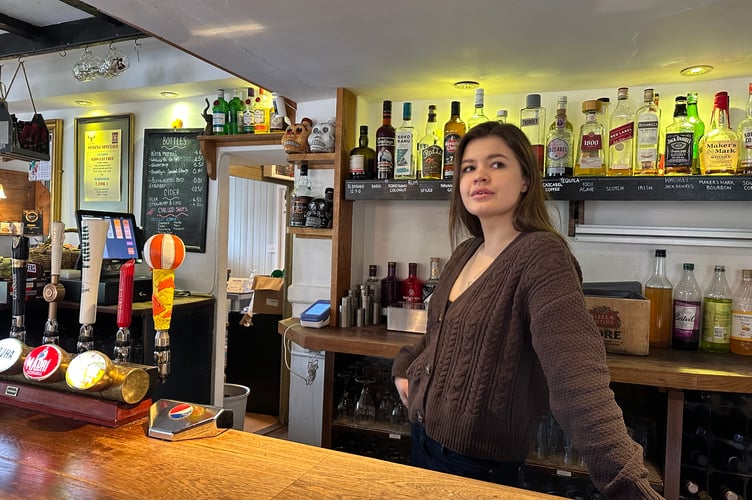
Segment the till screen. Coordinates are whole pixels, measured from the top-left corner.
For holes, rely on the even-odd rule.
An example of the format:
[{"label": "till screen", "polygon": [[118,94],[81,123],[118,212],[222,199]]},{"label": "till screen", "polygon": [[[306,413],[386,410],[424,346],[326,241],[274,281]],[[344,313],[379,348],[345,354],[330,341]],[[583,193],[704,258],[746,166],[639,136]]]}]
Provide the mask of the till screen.
[{"label": "till screen", "polygon": [[103,258],[113,260],[121,260],[138,259],[139,255],[136,240],[135,228],[131,219],[122,217],[114,217],[110,218],[105,218],[109,223]]}]

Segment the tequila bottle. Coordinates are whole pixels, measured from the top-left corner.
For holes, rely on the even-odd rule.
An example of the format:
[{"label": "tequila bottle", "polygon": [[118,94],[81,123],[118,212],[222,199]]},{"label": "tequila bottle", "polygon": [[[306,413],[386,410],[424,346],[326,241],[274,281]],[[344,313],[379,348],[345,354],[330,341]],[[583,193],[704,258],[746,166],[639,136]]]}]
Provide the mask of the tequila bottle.
[{"label": "tequila bottle", "polygon": [[481,123],[484,123],[491,120],[484,114],[484,89],[480,88],[475,90],[474,107],[474,113],[468,120],[467,128],[469,129]]},{"label": "tequila bottle", "polygon": [[574,175],[578,176],[595,176],[604,175],[605,169],[603,141],[603,137],[605,130],[603,125],[600,120],[601,102],[596,100],[587,100],[582,103],[582,110],[585,115],[585,121],[580,129],[578,159],[575,165]]},{"label": "tequila bottle", "polygon": [[714,95],[714,106],[708,132],[699,140],[700,169],[702,175],[732,175],[736,173],[739,154],[739,142],[737,134],[730,128],[729,115],[729,101],[727,92],[721,90]]},{"label": "tequila bottle", "polygon": [[607,175],[612,176],[632,176],[633,156],[634,122],[634,114],[628,103],[628,87],[622,87],[617,90],[617,105],[610,117],[608,155],[608,162]]},{"label": "tequila bottle", "polygon": [[662,175],[663,173],[659,168],[658,146],[659,140],[660,111],[654,101],[654,93],[652,88],[644,89],[643,106],[638,109],[635,114],[634,129],[635,136],[634,145],[634,156],[633,175]]},{"label": "tequila bottle", "polygon": [[687,117],[689,122],[693,124],[694,128],[693,141],[693,152],[692,175],[700,175],[699,146],[699,140],[704,135],[705,125],[699,116],[697,107],[698,99],[698,92],[687,92]]},{"label": "tequila bottle", "polygon": [[454,176],[454,168],[456,151],[462,138],[466,132],[466,124],[461,120],[460,113],[460,101],[451,101],[451,115],[449,120],[444,127],[444,154],[442,178],[451,180]]},{"label": "tequila bottle", "polygon": [[665,175],[691,175],[692,171],[693,151],[694,125],[688,121],[686,106],[687,100],[685,96],[677,96],[675,99],[675,106],[673,118],[673,122],[666,127],[665,138],[665,162],[664,160]]},{"label": "tequila bottle", "polygon": [[545,143],[545,130],[546,112],[545,108],[541,107],[541,98],[540,94],[528,94],[526,98],[526,107],[520,110],[520,127],[527,137],[532,146],[540,173],[544,175]]},{"label": "tequila bottle", "polygon": [[436,105],[429,105],[427,122],[424,136],[418,141],[417,152],[419,167],[418,175],[423,179],[438,180],[442,178],[442,160],[443,156],[442,141],[439,132],[439,128],[436,119]]},{"label": "tequila bottle", "polygon": [[406,101],[403,105],[403,119],[402,123],[395,133],[395,154],[394,179],[416,179],[414,128],[411,121],[412,109],[412,104]]},{"label": "tequila bottle", "polygon": [[714,277],[708,289],[703,298],[702,315],[702,326],[700,347],[703,351],[724,353],[729,351],[729,345],[731,329],[732,301],[732,294],[725,275],[725,265],[716,265],[714,269]]},{"label": "tequila bottle", "polygon": [[573,172],[573,133],[567,126],[568,122],[566,114],[566,99],[563,107],[558,107],[555,122],[556,127],[548,132],[546,142],[545,177],[551,177],[572,176]]},{"label": "tequila bottle", "polygon": [[738,174],[752,174],[752,82],[748,86],[749,96],[746,105],[746,118],[741,121],[737,130],[740,142],[739,163],[739,167]]}]

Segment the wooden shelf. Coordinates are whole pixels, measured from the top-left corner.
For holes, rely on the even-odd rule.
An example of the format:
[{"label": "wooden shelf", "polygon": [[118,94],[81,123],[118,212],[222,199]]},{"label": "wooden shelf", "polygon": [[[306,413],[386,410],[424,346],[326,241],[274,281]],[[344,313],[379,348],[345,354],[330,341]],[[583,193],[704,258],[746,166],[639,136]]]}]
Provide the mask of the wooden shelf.
[{"label": "wooden shelf", "polygon": [[247,134],[198,136],[201,151],[205,159],[208,175],[212,180],[216,180],[216,149],[222,147],[272,146],[279,146],[281,151],[281,140],[284,134],[282,133],[269,133],[265,134]]},{"label": "wooden shelf", "polygon": [[452,187],[452,180],[347,180],[345,186],[345,199],[350,200],[449,200]]},{"label": "wooden shelf", "polygon": [[333,234],[333,229],[325,229],[302,227],[290,227],[288,226],[287,230],[288,234],[293,234],[297,236],[297,237],[306,238],[331,239]]},{"label": "wooden shelf", "polygon": [[316,168],[320,165],[329,165],[328,169],[334,164],[336,156],[334,152],[329,153],[319,153],[289,154],[287,155],[289,163],[299,163],[305,161],[309,163],[309,168]]}]

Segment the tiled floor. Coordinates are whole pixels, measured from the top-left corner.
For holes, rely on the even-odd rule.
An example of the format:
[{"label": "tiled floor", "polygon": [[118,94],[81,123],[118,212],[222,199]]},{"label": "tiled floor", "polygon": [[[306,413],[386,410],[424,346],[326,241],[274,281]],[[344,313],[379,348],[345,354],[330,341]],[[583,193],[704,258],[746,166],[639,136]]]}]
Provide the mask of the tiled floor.
[{"label": "tiled floor", "polygon": [[277,417],[269,415],[250,413],[246,413],[243,431],[266,435],[272,437],[283,439],[287,439],[287,426],[280,423]]}]

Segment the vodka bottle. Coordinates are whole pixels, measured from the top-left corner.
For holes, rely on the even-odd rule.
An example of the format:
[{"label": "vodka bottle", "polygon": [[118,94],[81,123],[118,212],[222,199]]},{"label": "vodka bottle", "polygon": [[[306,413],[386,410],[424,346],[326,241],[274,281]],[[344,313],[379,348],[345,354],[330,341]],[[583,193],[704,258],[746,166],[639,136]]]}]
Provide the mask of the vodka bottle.
[{"label": "vodka bottle", "polygon": [[741,121],[738,127],[737,131],[740,142],[739,159],[739,167],[738,174],[752,174],[752,83],[750,83],[748,88],[749,92],[749,96],[746,105],[746,118]]},{"label": "vodka bottle", "polygon": [[729,351],[729,346],[731,327],[732,294],[725,275],[725,265],[716,265],[714,269],[714,277],[708,289],[703,298],[702,325],[700,348],[705,351],[712,352],[724,353]]},{"label": "vodka bottle", "polygon": [[742,272],[742,279],[733,296],[732,305],[730,348],[732,353],[746,355],[752,355],[752,269],[744,269]]},{"label": "vodka bottle", "polygon": [[484,123],[491,120],[484,114],[484,89],[479,88],[475,90],[474,109],[474,113],[468,120],[467,128],[469,129],[481,123]]},{"label": "vodka bottle", "polygon": [[691,175],[692,171],[694,136],[694,125],[688,121],[686,105],[687,100],[685,96],[677,96],[675,99],[675,106],[672,123],[666,127],[665,138],[664,169],[665,175]]},{"label": "vodka bottle", "polygon": [[687,120],[694,126],[693,145],[693,152],[692,175],[700,175],[699,146],[699,140],[704,134],[705,128],[705,124],[699,117],[697,108],[698,96],[698,92],[687,92]]},{"label": "vodka bottle", "polygon": [[582,103],[582,110],[585,115],[585,121],[580,129],[578,155],[574,174],[577,176],[591,176],[604,175],[605,171],[603,140],[605,130],[600,118],[601,103],[596,100],[587,100]]},{"label": "vodka bottle", "polygon": [[708,130],[699,141],[700,169],[702,175],[735,175],[739,156],[739,141],[736,132],[730,127],[729,116],[729,105],[728,92],[720,91],[715,94],[712,115]]},{"label": "vodka bottle", "polygon": [[548,132],[546,143],[545,176],[552,177],[571,176],[573,173],[573,135],[571,129],[567,129],[566,100],[564,106],[558,108],[555,122],[556,127]]},{"label": "vodka bottle", "polygon": [[645,284],[645,295],[650,302],[649,344],[651,348],[667,348],[671,346],[673,309],[672,294],[673,286],[666,276],[665,265],[666,249],[655,249],[655,271]]},{"label": "vodka bottle", "polygon": [[608,162],[607,175],[612,176],[632,176],[633,156],[634,122],[634,114],[628,103],[628,87],[620,87],[617,92],[618,101],[616,107],[610,117],[608,147]]},{"label": "vodka bottle", "polygon": [[444,126],[444,156],[442,178],[451,180],[454,176],[454,169],[457,149],[462,138],[466,132],[466,124],[461,120],[460,113],[460,101],[451,101],[451,115],[449,120]]},{"label": "vodka bottle", "polygon": [[694,263],[684,263],[682,277],[674,290],[673,309],[672,348],[683,350],[698,350],[702,301],[702,292],[696,281],[693,271]]},{"label": "vodka bottle", "polygon": [[439,132],[439,128],[436,119],[436,105],[429,105],[428,117],[424,136],[419,139],[417,147],[417,153],[419,165],[419,169],[418,174],[421,179],[427,179],[438,180],[442,178],[442,162],[443,156],[442,141]]},{"label": "vodka bottle", "polygon": [[415,139],[414,128],[411,121],[412,109],[412,104],[406,101],[403,105],[403,119],[402,123],[395,133],[395,152],[394,179],[416,179],[415,150]]},{"label": "vodka bottle", "polygon": [[520,110],[520,127],[527,137],[531,144],[537,161],[538,168],[541,174],[544,174],[545,142],[545,134],[546,112],[545,108],[541,107],[541,98],[540,94],[528,94],[526,100],[526,107]]},{"label": "vodka bottle", "polygon": [[659,140],[660,111],[654,101],[653,89],[649,88],[644,90],[643,106],[638,109],[635,114],[634,129],[635,138],[634,143],[634,156],[633,175],[662,175],[663,173],[659,168],[658,146]]},{"label": "vodka bottle", "polygon": [[376,174],[378,179],[392,179],[394,175],[395,137],[395,129],[391,124],[392,106],[392,102],[388,100],[383,101],[382,124],[376,131]]}]

